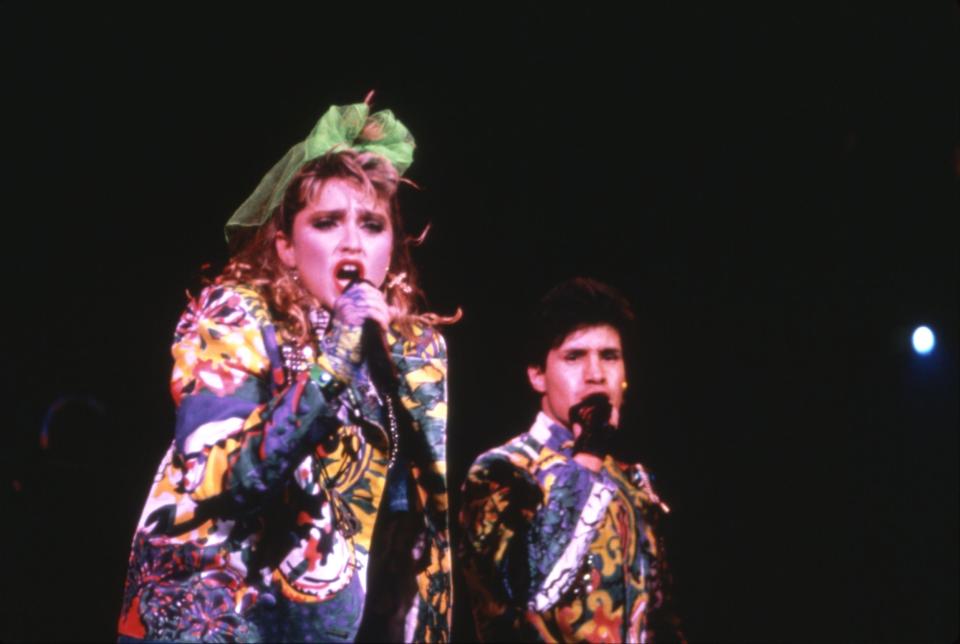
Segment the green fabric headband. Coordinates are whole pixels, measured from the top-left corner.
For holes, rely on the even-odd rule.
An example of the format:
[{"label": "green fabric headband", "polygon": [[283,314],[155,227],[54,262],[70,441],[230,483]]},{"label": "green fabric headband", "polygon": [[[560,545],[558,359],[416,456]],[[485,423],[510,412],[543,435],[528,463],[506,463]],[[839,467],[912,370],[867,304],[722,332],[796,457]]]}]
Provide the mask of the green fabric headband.
[{"label": "green fabric headband", "polygon": [[293,146],[284,156],[263,178],[253,193],[235,212],[225,225],[227,242],[241,228],[259,227],[267,221],[280,203],[293,176],[308,162],[338,149],[346,149],[377,154],[390,162],[401,176],[412,164],[415,142],[408,130],[388,109],[369,115],[369,104],[359,103],[345,106],[331,106],[305,140]]}]

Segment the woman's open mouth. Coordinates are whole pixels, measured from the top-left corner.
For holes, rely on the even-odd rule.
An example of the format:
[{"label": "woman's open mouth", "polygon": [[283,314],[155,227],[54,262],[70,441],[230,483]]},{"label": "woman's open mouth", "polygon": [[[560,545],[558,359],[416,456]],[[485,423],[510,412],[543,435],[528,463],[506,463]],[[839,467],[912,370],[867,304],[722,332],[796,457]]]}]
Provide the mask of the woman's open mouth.
[{"label": "woman's open mouth", "polygon": [[348,287],[351,282],[364,279],[364,269],[363,264],[355,260],[342,260],[335,265],[333,272],[334,279],[339,295]]}]

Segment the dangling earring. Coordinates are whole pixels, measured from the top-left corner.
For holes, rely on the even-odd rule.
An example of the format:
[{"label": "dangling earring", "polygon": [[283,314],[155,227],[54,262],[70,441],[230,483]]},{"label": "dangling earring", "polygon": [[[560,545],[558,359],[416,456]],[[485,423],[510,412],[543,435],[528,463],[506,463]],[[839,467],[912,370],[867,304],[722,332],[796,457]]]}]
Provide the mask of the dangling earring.
[{"label": "dangling earring", "polygon": [[395,288],[400,289],[403,293],[408,294],[412,292],[412,288],[406,282],[407,272],[402,272],[396,275],[390,276],[388,271],[388,280],[386,286],[387,290]]},{"label": "dangling earring", "polygon": [[295,296],[299,298],[305,295],[306,290],[301,280],[301,276],[295,266],[287,271],[287,275],[292,285],[295,292]]}]

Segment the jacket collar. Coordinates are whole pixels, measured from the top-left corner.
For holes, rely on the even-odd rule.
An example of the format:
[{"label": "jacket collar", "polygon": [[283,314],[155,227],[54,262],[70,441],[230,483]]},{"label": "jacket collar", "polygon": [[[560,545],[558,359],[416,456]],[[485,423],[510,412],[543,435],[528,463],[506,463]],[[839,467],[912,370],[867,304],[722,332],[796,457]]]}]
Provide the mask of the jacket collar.
[{"label": "jacket collar", "polygon": [[556,452],[571,456],[574,436],[570,429],[554,421],[541,411],[537,416],[529,432],[533,438],[546,447]]}]

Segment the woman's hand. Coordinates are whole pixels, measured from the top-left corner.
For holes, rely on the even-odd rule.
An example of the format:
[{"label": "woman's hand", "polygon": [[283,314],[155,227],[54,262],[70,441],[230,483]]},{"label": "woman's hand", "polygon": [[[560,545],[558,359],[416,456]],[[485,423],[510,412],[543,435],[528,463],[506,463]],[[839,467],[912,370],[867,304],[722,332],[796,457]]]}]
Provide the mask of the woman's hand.
[{"label": "woman's hand", "polygon": [[336,301],[328,333],[320,341],[320,347],[334,370],[336,377],[346,383],[351,382],[357,369],[362,362],[361,343],[363,324],[366,319],[374,320],[385,332],[395,312],[388,306],[384,294],[368,282],[356,282],[348,287]]},{"label": "woman's hand", "polygon": [[333,318],[348,326],[361,326],[366,318],[376,321],[385,332],[391,320],[391,311],[386,301],[384,294],[367,281],[359,281],[350,285],[336,301],[333,313]]}]

